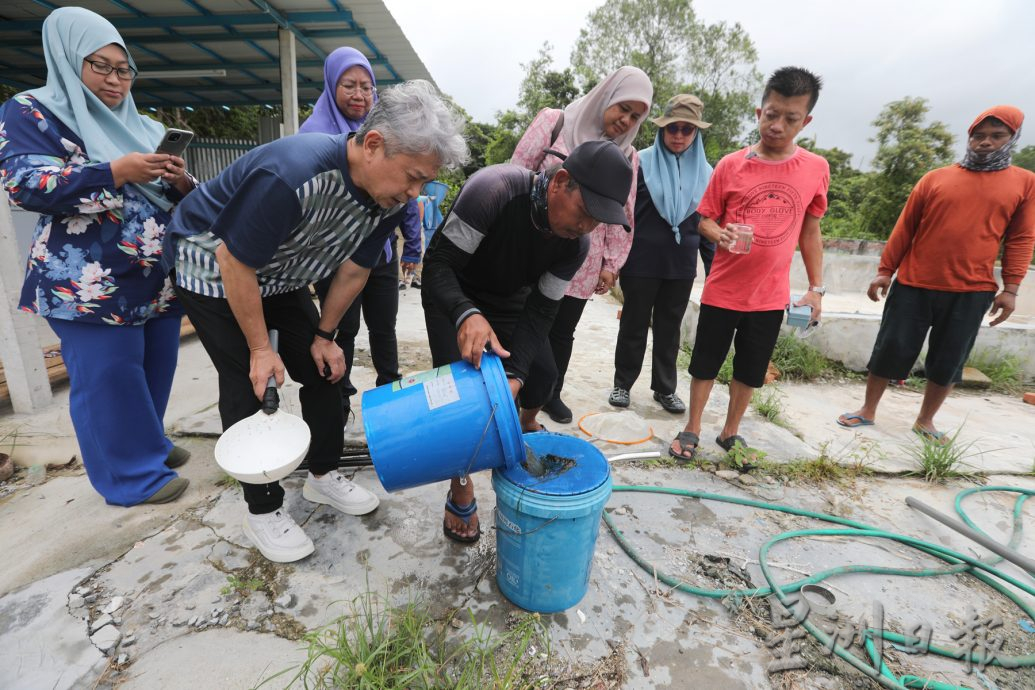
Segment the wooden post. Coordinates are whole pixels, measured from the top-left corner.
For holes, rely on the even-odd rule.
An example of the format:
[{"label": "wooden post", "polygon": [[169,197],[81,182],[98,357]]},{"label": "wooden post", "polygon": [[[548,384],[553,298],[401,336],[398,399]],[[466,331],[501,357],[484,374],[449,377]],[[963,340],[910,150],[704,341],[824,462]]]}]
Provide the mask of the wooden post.
[{"label": "wooden post", "polygon": [[48,405],[52,399],[45,363],[33,319],[38,318],[20,311],[17,306],[24,275],[24,254],[18,246],[13,220],[6,192],[0,189],[0,302],[0,357],[15,413],[29,414],[37,411]]}]

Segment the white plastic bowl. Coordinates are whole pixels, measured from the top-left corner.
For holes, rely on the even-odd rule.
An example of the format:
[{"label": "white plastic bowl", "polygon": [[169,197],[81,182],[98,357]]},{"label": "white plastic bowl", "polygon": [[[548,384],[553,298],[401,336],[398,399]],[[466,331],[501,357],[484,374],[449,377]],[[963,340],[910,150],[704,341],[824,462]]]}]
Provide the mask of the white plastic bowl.
[{"label": "white plastic bowl", "polygon": [[312,435],[306,423],[300,417],[278,410],[268,415],[261,411],[233,425],[222,434],[215,445],[214,454],[217,463],[226,473],[244,483],[263,484],[279,480],[289,475],[300,465],[308,450]]}]

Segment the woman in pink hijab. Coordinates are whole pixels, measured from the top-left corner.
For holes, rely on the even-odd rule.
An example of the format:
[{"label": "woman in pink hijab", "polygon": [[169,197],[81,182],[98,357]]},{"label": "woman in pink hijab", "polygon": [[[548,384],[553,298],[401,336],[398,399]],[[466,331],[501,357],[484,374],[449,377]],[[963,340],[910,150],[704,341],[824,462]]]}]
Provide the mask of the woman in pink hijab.
[{"label": "woman in pink hijab", "polygon": [[[614,141],[625,153],[633,167],[633,180],[626,205],[629,226],[633,227],[637,174],[639,159],[633,144],[641,123],[651,107],[653,89],[648,76],[637,67],[623,66],[605,78],[585,95],[561,110],[547,108],[539,112],[516,146],[511,162],[537,172],[563,161],[548,151],[565,155],[583,142],[607,139]],[[550,334],[550,342],[559,373],[551,400],[542,408],[555,422],[564,423],[572,422],[572,413],[560,396],[573,345],[574,332],[589,298],[594,294],[605,294],[612,288],[632,245],[632,234],[619,225],[600,224],[590,235],[591,243],[589,253],[582,267],[572,280],[560,307]]]}]

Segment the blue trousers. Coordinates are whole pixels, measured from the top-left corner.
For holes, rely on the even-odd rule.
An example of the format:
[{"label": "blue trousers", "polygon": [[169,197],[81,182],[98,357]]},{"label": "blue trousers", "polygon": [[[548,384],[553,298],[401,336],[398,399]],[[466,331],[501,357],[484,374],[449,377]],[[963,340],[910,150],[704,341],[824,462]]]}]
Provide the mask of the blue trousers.
[{"label": "blue trousers", "polygon": [[140,326],[112,326],[48,318],[48,323],[60,339],[62,355],[70,378],[70,412],[85,468],[90,482],[109,504],[127,506],[138,504],[152,495],[177,475],[164,464],[173,444],[165,435],[163,419],[169,397],[178,355],[180,317],[153,318]]}]

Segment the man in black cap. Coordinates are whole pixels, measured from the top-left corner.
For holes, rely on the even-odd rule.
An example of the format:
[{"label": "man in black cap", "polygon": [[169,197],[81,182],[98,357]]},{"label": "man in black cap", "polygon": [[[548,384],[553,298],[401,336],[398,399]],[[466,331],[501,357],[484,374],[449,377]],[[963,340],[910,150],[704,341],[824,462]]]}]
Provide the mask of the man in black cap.
[{"label": "man in black cap", "polygon": [[[512,164],[490,166],[476,173],[467,181],[430,245],[424,260],[422,300],[434,367],[443,366],[463,358],[477,367],[486,348],[501,356],[513,395],[519,398],[522,429],[537,430],[536,415],[549,398],[558,371],[546,340],[566,288],[588,253],[590,232],[600,223],[629,226],[624,207],[632,181],[632,168],[618,147],[610,141],[592,141],[574,148],[561,165],[536,173]],[[479,533],[472,482],[454,479],[447,500],[443,529],[447,537],[465,543],[477,541]]]}]

